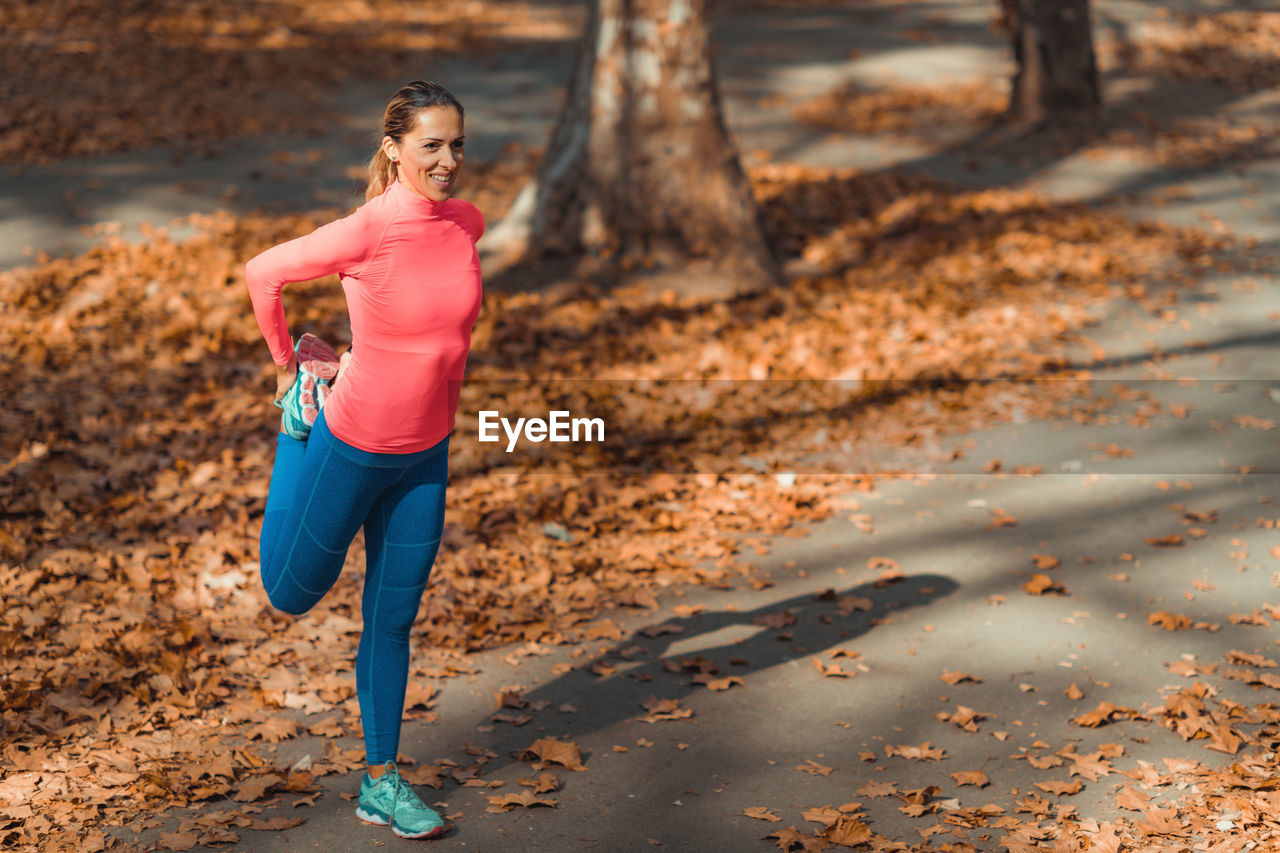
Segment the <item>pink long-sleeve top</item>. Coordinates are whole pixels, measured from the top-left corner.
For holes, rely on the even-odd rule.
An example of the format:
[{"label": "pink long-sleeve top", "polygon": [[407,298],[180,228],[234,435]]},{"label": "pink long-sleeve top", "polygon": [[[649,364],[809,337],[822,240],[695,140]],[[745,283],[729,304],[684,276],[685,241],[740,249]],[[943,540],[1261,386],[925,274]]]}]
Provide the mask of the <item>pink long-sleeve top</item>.
[{"label": "pink long-sleeve top", "polygon": [[346,296],[352,332],[352,358],[324,405],[326,423],[335,437],[364,451],[406,454],[430,448],[452,431],[471,334],[481,304],[481,275],[476,243],[484,231],[484,218],[475,205],[455,198],[440,203],[423,197],[398,181],[346,217],[327,224],[306,235],[266,250],[246,263],[246,281],[258,324],[277,365],[287,364],[293,351],[281,296],[283,285],[338,274]]}]

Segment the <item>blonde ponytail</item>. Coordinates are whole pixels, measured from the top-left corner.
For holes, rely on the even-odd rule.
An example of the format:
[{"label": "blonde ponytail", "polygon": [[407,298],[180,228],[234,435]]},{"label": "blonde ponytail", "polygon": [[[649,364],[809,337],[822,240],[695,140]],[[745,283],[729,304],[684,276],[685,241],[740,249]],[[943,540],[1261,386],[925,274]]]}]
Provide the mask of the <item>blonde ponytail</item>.
[{"label": "blonde ponytail", "polygon": [[382,147],[379,147],[374,154],[369,166],[368,172],[369,176],[365,196],[368,201],[382,194],[396,178],[396,170],[395,165],[389,158]]}]

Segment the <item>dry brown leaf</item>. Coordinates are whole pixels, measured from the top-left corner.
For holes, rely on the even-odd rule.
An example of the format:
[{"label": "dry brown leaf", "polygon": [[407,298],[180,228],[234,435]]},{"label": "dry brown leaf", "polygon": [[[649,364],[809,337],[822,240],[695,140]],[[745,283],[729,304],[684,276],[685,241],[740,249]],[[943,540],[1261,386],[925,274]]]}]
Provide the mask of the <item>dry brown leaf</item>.
[{"label": "dry brown leaf", "polygon": [[1141,812],[1145,811],[1149,804],[1149,797],[1133,788],[1132,786],[1126,785],[1117,797],[1116,802],[1118,807],[1124,809]]},{"label": "dry brown leaf", "polygon": [[758,806],[745,808],[743,814],[749,817],[774,822],[782,820],[767,807]]},{"label": "dry brown leaf", "polygon": [[852,847],[864,844],[870,841],[872,837],[872,832],[867,824],[850,817],[844,817],[827,827],[823,837],[835,844]]},{"label": "dry brown leaf", "polygon": [[1055,581],[1048,575],[1037,573],[1024,585],[1024,590],[1031,595],[1041,595],[1052,593],[1066,595],[1068,591],[1065,585]]},{"label": "dry brown leaf", "polygon": [[540,738],[522,752],[521,759],[525,761],[536,760],[549,763],[559,764],[570,770],[579,771],[587,769],[582,763],[579,748],[575,743],[558,740],[551,738]]},{"label": "dry brown leaf", "polygon": [[941,760],[945,758],[945,750],[931,747],[928,740],[918,746],[902,745],[885,745],[885,751],[887,758],[895,755],[914,760]]},{"label": "dry brown leaf", "polygon": [[1102,701],[1093,711],[1071,718],[1072,723],[1086,727],[1100,727],[1121,718],[1136,719],[1141,718],[1142,714],[1134,709],[1116,705],[1110,702]]},{"label": "dry brown leaf", "polygon": [[1169,631],[1188,629],[1192,626],[1192,622],[1190,618],[1182,614],[1176,614],[1165,611],[1157,611],[1148,614],[1148,625],[1159,625]]},{"label": "dry brown leaf", "polygon": [[544,793],[553,792],[559,789],[560,785],[560,779],[553,774],[549,773],[542,773],[535,779],[521,778],[517,780],[520,785],[533,788],[535,793]]},{"label": "dry brown leaf", "polygon": [[797,765],[795,769],[803,771],[811,775],[818,776],[828,776],[832,773],[834,768],[822,765],[809,758],[802,765]]},{"label": "dry brown leaf", "polygon": [[1031,558],[1032,563],[1039,569],[1044,570],[1050,570],[1060,568],[1060,562],[1058,558],[1047,554],[1033,554]]},{"label": "dry brown leaf", "polygon": [[979,770],[971,771],[957,771],[949,774],[958,786],[969,786],[985,787],[990,784],[990,780],[985,773]]},{"label": "dry brown leaf", "polygon": [[1037,787],[1046,792],[1061,796],[1074,794],[1083,789],[1083,782],[1078,779],[1071,782],[1054,781],[1046,782],[1038,782],[1032,783]]},{"label": "dry brown leaf", "polygon": [[939,678],[949,685],[955,685],[964,682],[977,683],[981,683],[982,679],[978,678],[958,670],[944,672]]},{"label": "dry brown leaf", "polygon": [[509,811],[517,806],[534,807],[540,806],[547,807],[558,807],[558,801],[548,798],[540,797],[533,791],[528,790],[520,792],[487,797],[490,804],[485,811],[489,813],[503,813]]},{"label": "dry brown leaf", "polygon": [[646,722],[671,721],[692,718],[693,710],[679,707],[679,702],[675,699],[660,699],[653,694],[640,704],[651,713],[636,719]]},{"label": "dry brown leaf", "polygon": [[232,798],[238,802],[251,802],[262,798],[271,787],[278,785],[284,781],[283,777],[275,774],[266,774],[268,775],[255,776],[241,782],[239,787]]}]

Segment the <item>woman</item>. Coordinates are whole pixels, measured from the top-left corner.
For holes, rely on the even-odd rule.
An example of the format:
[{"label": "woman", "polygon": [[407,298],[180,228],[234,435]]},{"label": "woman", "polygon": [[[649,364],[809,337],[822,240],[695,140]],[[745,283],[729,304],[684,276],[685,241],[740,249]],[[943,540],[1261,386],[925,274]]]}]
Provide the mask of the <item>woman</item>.
[{"label": "woman", "polygon": [[[454,96],[437,84],[416,81],[400,89],[385,108],[382,141],[370,165],[366,202],[349,216],[259,254],[245,265],[255,315],[277,368],[276,401],[284,410],[261,535],[261,576],[271,605],[290,614],[304,614],[321,599],[337,579],[357,529],[364,526],[367,557],[362,606],[364,624],[356,662],[357,690],[369,768],[361,786],[356,815],[365,821],[388,826],[400,837],[421,838],[443,834],[444,823],[398,774],[395,764],[409,667],[409,636],[443,530],[448,447],[471,333],[482,300],[477,244],[485,220],[474,204],[451,198],[463,160],[463,109]],[[346,295],[353,341],[340,366],[329,345],[307,334],[292,348],[280,293],[286,283],[313,279],[337,272]]]}]

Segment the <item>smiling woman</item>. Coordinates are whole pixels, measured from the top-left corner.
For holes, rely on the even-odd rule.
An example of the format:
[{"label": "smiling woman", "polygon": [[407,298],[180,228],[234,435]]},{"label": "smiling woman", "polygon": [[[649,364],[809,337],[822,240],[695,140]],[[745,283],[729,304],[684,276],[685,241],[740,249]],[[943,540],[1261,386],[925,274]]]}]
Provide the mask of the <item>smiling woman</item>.
[{"label": "smiling woman", "polygon": [[[364,528],[366,559],[362,613],[364,621],[356,663],[356,683],[369,770],[362,782],[355,814],[364,821],[389,826],[400,837],[435,837],[446,830],[442,818],[425,804],[395,769],[409,670],[409,636],[442,539],[449,437],[482,293],[476,244],[484,230],[484,218],[474,204],[451,198],[463,160],[463,109],[454,96],[438,84],[416,81],[398,90],[385,109],[380,144],[371,161],[366,203],[350,215],[258,255],[246,264],[245,277],[258,322],[277,367],[277,400],[284,412],[260,536],[261,576],[269,602],[283,612],[302,616],[320,602],[337,580],[356,532]],[[354,346],[340,360],[328,345],[308,333],[292,344],[280,295],[283,285],[337,273],[347,297]]]}]

